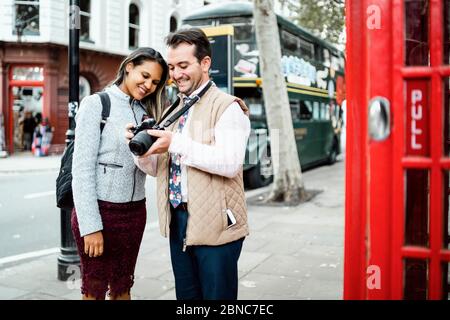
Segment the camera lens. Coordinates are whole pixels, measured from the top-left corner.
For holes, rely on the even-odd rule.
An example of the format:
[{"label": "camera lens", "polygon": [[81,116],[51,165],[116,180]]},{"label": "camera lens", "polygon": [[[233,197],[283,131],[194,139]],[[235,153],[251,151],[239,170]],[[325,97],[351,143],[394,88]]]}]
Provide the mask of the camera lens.
[{"label": "camera lens", "polygon": [[144,154],[149,150],[152,145],[155,139],[151,136],[145,131],[141,131],[135,136],[131,140],[129,144],[129,147],[132,153],[137,156],[140,156]]}]

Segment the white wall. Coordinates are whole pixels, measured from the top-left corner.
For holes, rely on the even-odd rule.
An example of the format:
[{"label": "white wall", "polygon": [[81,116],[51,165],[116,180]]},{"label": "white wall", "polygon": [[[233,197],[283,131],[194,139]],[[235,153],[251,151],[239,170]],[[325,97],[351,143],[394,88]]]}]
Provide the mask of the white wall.
[{"label": "white wall", "polygon": [[[128,27],[129,7],[130,3],[135,3],[140,8],[140,27],[139,46],[152,46],[164,55],[166,50],[164,40],[170,29],[170,16],[175,16],[180,24],[182,18],[196,8],[203,6],[203,0],[180,0],[178,6],[175,0],[92,0],[91,4],[91,14],[90,37],[93,43],[81,41],[79,47],[99,51],[127,55],[130,51],[128,47]],[[68,20],[69,0],[40,0],[40,36],[22,36],[21,42],[30,42],[41,43],[48,42],[67,45],[69,37]],[[17,36],[12,34],[14,14],[14,0],[0,0],[0,41],[12,42],[17,41]]]},{"label": "white wall", "polygon": [[[2,0],[4,1],[0,1],[0,40],[5,40],[9,37],[10,38],[12,38],[12,21],[13,17],[12,2],[14,0]],[[14,40],[16,39],[14,36]]]}]

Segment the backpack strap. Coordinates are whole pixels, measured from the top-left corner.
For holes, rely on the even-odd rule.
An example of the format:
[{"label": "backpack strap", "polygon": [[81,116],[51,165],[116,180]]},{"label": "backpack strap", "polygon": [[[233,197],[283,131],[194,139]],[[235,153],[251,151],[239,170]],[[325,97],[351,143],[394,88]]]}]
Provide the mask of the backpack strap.
[{"label": "backpack strap", "polygon": [[109,95],[104,91],[96,93],[100,96],[102,105],[102,118],[100,126],[100,132],[101,134],[103,130],[110,113],[111,104]]}]

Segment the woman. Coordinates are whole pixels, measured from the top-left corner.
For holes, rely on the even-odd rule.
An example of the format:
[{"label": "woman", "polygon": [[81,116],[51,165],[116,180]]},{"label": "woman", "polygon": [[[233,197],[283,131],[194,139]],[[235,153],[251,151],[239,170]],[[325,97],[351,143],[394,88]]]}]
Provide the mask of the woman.
[{"label": "woman", "polygon": [[75,208],[72,212],[72,228],[81,260],[82,285],[81,290],[84,299],[104,299],[108,290],[110,299],[125,300],[130,299],[130,290],[133,284],[135,265],[146,222],[145,189],[145,174],[136,167],[123,134],[126,124],[131,122],[138,126],[147,116],[159,119],[165,105],[165,86],[168,76],[168,67],[160,53],[150,48],[140,48],[129,55],[120,65],[117,77],[113,84],[105,89],[111,100],[110,114],[102,133],[100,135],[100,127],[102,108],[100,97],[96,94],[88,96],[82,101],[76,117],[75,143],[72,168],[73,179],[72,184]]}]

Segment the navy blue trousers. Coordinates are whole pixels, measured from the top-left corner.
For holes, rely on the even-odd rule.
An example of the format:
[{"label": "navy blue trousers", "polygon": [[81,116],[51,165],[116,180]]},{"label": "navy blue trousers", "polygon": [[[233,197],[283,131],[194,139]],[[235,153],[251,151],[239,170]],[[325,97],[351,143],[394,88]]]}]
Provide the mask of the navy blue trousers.
[{"label": "navy blue trousers", "polygon": [[186,234],[188,212],[178,206],[176,209],[171,208],[172,216],[170,226],[170,248],[172,265],[175,281],[176,296],[178,300],[236,300],[238,288],[238,261],[241,251],[244,238],[219,246],[187,246],[183,253],[183,240]]}]

